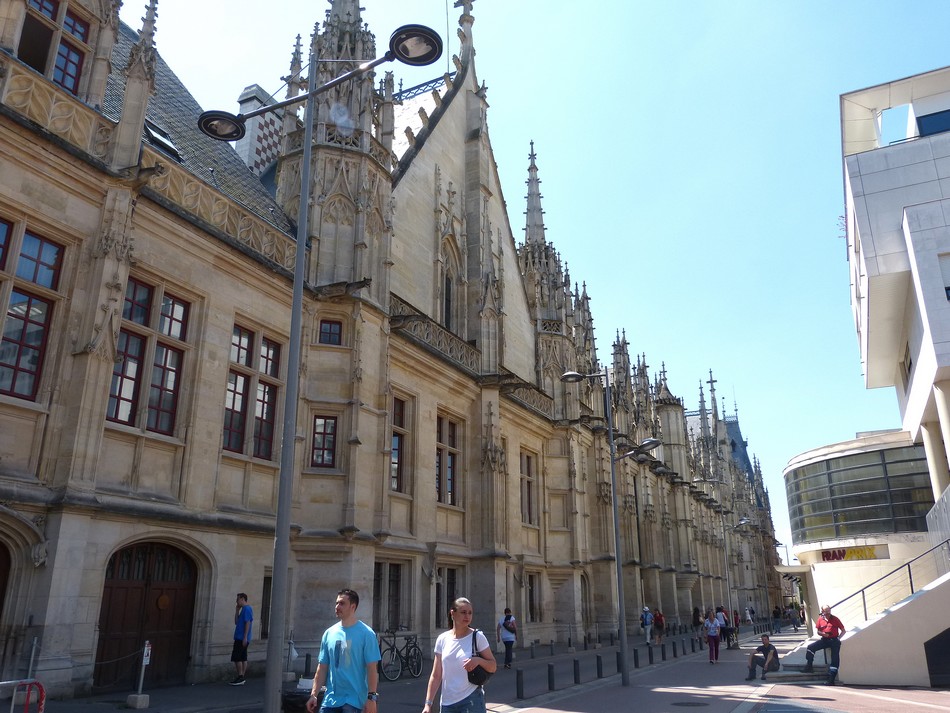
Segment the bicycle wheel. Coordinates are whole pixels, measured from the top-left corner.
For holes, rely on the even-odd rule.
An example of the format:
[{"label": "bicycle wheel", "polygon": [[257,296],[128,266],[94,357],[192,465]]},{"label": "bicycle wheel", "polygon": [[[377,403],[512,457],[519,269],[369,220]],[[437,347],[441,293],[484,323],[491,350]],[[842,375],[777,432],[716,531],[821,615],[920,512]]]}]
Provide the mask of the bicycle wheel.
[{"label": "bicycle wheel", "polygon": [[387,647],[381,652],[380,670],[385,679],[391,681],[395,681],[402,675],[402,660],[395,648],[391,647]]},{"label": "bicycle wheel", "polygon": [[422,674],[423,666],[423,657],[421,648],[417,646],[413,646],[408,649],[406,656],[408,670],[412,677],[417,678]]}]

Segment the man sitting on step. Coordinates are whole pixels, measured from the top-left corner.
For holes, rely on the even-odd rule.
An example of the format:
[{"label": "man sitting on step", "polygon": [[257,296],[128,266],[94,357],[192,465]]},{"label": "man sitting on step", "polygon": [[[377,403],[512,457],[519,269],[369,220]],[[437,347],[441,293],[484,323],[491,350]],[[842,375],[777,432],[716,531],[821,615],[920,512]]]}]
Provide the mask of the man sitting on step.
[{"label": "man sitting on step", "polygon": [[802,672],[810,674],[813,670],[813,661],[815,652],[828,648],[831,648],[831,659],[828,671],[827,685],[834,685],[839,665],[840,636],[845,633],[845,628],[839,618],[832,615],[830,606],[825,605],[815,624],[821,638],[807,646],[806,655],[806,665]]},{"label": "man sitting on step", "polygon": [[767,672],[774,672],[780,669],[779,657],[776,648],[770,642],[770,638],[768,634],[761,635],[762,645],[756,648],[755,652],[750,654],[748,666],[748,675],[745,680],[749,681],[755,679],[757,666],[762,666],[762,671],[761,680],[765,681]]}]

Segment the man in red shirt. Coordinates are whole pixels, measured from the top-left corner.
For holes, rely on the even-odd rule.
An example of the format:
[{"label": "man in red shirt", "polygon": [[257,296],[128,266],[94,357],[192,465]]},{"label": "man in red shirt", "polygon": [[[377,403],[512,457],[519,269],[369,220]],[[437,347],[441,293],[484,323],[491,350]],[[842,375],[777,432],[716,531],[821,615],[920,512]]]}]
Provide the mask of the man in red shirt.
[{"label": "man in red shirt", "polygon": [[821,638],[808,645],[806,651],[806,665],[802,672],[809,673],[813,671],[813,661],[815,652],[828,648],[831,648],[831,660],[828,671],[827,685],[834,685],[839,665],[840,636],[845,633],[845,628],[841,621],[836,616],[832,615],[830,606],[825,605],[816,623],[816,628]]}]

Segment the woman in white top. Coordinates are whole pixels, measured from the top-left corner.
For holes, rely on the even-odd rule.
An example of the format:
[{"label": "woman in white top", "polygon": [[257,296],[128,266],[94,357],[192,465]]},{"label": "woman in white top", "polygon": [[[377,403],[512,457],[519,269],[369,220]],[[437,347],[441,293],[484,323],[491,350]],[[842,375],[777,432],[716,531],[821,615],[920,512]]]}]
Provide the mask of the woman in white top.
[{"label": "woman in white top", "polygon": [[708,609],[704,623],[704,628],[707,638],[709,653],[709,660],[710,664],[717,663],[719,656],[720,628],[721,626],[720,621],[711,609]]},{"label": "woman in white top", "polygon": [[[453,628],[438,636],[434,648],[434,661],[427,688],[423,713],[430,713],[435,695],[441,685],[441,713],[486,713],[484,689],[469,682],[468,672],[480,666],[490,673],[495,673],[497,666],[488,641],[484,634],[471,628],[473,610],[470,600],[460,597],[452,604],[449,613]],[[473,645],[478,654],[473,656]]]}]

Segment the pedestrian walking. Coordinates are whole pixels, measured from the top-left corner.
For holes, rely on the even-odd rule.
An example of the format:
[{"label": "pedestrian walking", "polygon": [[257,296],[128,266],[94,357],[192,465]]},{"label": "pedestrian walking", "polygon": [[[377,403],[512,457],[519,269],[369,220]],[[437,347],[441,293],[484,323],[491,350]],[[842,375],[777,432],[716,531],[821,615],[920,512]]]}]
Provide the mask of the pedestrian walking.
[{"label": "pedestrian walking", "polygon": [[504,644],[505,650],[504,669],[510,669],[512,660],[512,650],[517,637],[517,623],[515,618],[512,614],[510,608],[505,608],[504,612],[504,616],[500,619],[496,628],[496,640],[500,641]]},{"label": "pedestrian walking", "polygon": [[319,713],[376,713],[378,697],[378,663],[381,657],[376,633],[367,625],[358,619],[356,614],[359,603],[359,595],[353,589],[342,589],[335,599],[335,614],[339,621],[324,632],[321,642],[317,668],[313,680],[311,696],[306,705],[309,713],[317,713],[320,688],[326,687]]},{"label": "pedestrian walking", "polygon": [[782,612],[781,608],[776,604],[772,611],[772,633],[779,634],[781,633],[782,617]]},{"label": "pedestrian walking", "polygon": [[719,649],[721,625],[720,621],[710,608],[707,612],[703,625],[705,634],[707,638],[710,664],[715,664],[719,658]]},{"label": "pedestrian walking", "polygon": [[809,673],[813,671],[813,660],[816,652],[827,648],[831,648],[831,660],[828,670],[827,685],[834,685],[840,662],[840,638],[845,632],[845,628],[840,619],[832,614],[830,606],[824,605],[816,623],[820,638],[807,646],[806,651],[806,665],[802,672]]},{"label": "pedestrian walking", "polygon": [[665,632],[665,618],[660,609],[656,608],[653,613],[653,630],[655,639],[655,643],[657,646],[661,645],[663,636]]},{"label": "pedestrian walking", "polygon": [[649,608],[649,607],[644,606],[640,618],[640,624],[645,636],[645,642],[647,646],[651,646],[651,637],[654,618],[652,613]]},{"label": "pedestrian walking", "polygon": [[[452,624],[451,629],[438,636],[434,648],[434,661],[427,687],[423,713],[430,713],[436,692],[442,688],[440,713],[486,713],[485,697],[482,685],[471,681],[470,673],[480,667],[489,675],[496,671],[497,665],[486,637],[482,632],[470,627],[474,612],[471,602],[465,598],[459,598],[452,604],[449,614]],[[482,677],[487,678],[483,672]]]},{"label": "pedestrian walking", "polygon": [[236,607],[234,619],[233,645],[231,659],[234,664],[236,675],[229,685],[240,686],[245,684],[245,677],[248,663],[248,649],[252,636],[253,612],[252,608],[248,603],[247,593],[237,593],[236,600]]}]

